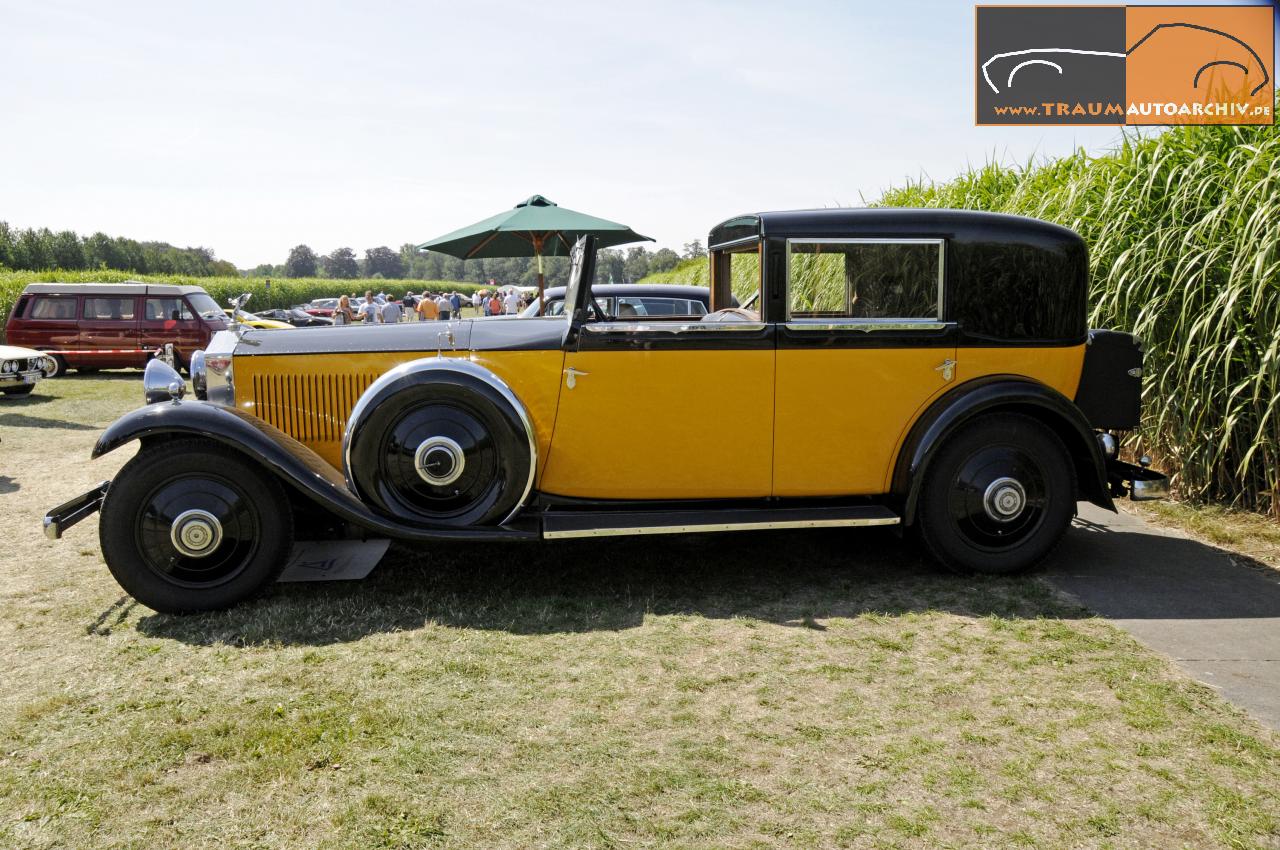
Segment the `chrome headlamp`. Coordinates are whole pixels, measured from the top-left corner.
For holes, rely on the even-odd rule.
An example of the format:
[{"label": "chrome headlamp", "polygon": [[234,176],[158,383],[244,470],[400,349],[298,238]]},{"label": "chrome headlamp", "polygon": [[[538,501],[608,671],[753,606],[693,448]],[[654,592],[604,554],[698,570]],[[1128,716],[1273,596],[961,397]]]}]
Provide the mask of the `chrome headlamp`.
[{"label": "chrome headlamp", "polygon": [[15,360],[5,360],[0,366],[0,371],[7,373],[17,372],[18,367],[18,362]]},{"label": "chrome headlamp", "polygon": [[143,378],[144,400],[146,404],[173,400],[176,404],[185,393],[185,383],[179,373],[170,366],[159,359],[152,359],[147,363]]},{"label": "chrome headlamp", "polygon": [[188,368],[194,393],[198,400],[207,400],[207,370],[204,350],[197,350],[192,356]]}]

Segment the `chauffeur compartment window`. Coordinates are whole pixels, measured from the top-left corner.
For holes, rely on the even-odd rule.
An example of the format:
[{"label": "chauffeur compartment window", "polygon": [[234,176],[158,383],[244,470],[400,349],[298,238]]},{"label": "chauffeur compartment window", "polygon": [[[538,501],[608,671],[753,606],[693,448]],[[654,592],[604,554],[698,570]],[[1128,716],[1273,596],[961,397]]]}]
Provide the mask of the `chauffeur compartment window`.
[{"label": "chauffeur compartment window", "polygon": [[792,319],[814,318],[867,320],[890,319],[938,319],[943,244],[938,240],[846,240],[806,241],[793,240],[788,244],[789,286],[789,312]]}]

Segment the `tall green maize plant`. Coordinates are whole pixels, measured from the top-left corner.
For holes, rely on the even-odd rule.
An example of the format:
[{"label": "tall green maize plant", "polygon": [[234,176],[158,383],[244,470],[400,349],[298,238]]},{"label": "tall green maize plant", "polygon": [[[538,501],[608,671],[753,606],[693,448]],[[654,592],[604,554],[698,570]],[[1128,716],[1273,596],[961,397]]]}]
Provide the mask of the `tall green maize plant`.
[{"label": "tall green maize plant", "polygon": [[1144,423],[1141,436],[1131,439],[1134,449],[1151,452],[1173,468],[1179,493],[1194,500],[1214,500],[1280,515],[1280,178],[1280,132],[1274,127],[1181,127],[1153,136],[1126,136],[1120,147],[1105,156],[1076,155],[1019,168],[989,164],[944,183],[913,182],[884,194],[882,205],[971,208],[1033,216],[1069,226],[1087,239],[1091,260],[1091,326],[1133,330],[1147,347],[1144,387]]}]

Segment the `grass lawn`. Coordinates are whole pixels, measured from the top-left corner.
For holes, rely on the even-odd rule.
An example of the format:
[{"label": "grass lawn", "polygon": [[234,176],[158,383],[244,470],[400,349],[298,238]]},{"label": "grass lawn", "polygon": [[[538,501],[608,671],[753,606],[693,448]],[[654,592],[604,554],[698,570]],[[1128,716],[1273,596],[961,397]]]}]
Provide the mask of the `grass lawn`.
[{"label": "grass lawn", "polygon": [[87,462],[98,428],[141,401],[138,372],[48,381],[26,400],[0,399],[0,509],[7,530],[0,577],[0,847],[594,848],[663,847],[1280,847],[1279,740],[1122,632],[1057,599],[1035,576],[997,580],[939,574],[889,534],[837,530],[506,546],[396,546],[367,582],[280,586],[265,598],[227,613],[181,618],[158,615],[125,598],[99,559],[95,518],[52,543],[38,534],[43,510],[111,475],[131,452]]}]

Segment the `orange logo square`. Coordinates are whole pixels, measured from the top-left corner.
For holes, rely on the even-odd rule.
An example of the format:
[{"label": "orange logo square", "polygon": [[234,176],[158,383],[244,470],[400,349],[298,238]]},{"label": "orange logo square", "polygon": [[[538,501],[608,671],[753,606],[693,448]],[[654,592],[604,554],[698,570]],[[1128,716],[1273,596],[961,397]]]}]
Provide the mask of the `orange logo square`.
[{"label": "orange logo square", "polygon": [[1275,93],[1273,11],[1269,6],[1129,6],[1126,10],[1127,57],[1125,61],[1127,124],[1271,124]]}]

